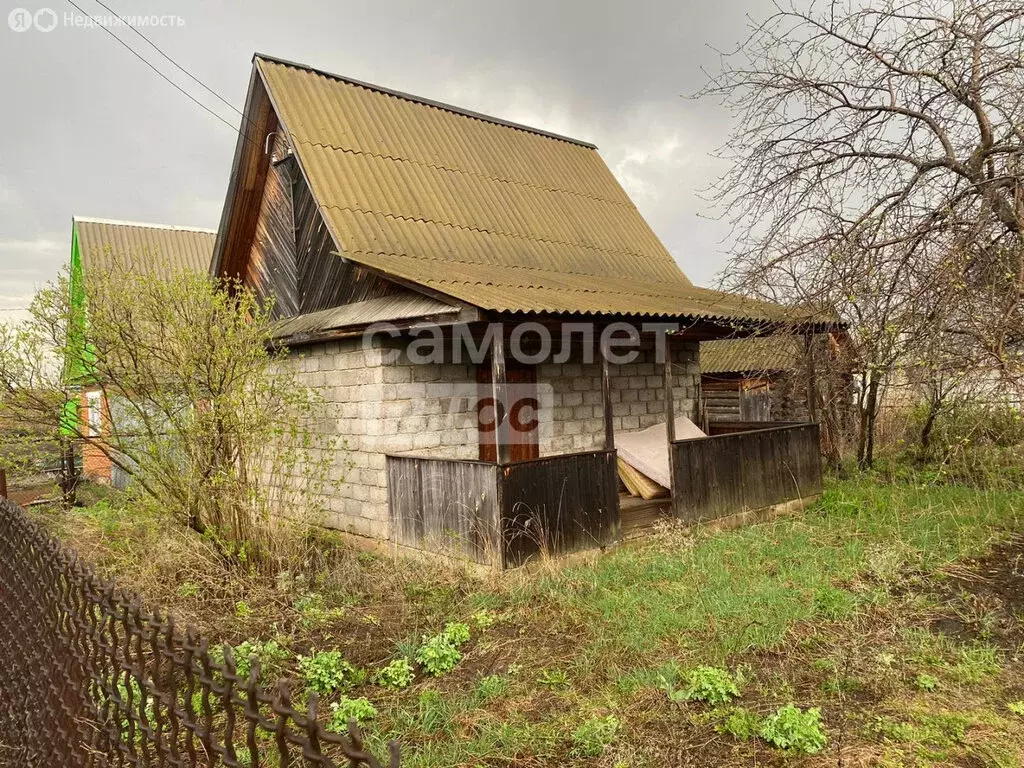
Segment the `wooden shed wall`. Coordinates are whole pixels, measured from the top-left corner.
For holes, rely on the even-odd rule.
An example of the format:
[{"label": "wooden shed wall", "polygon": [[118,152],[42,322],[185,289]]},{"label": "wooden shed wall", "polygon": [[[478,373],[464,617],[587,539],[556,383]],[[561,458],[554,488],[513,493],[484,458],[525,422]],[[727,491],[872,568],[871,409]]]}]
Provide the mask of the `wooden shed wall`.
[{"label": "wooden shed wall", "polygon": [[293,158],[269,166],[253,241],[246,267],[245,282],[261,300],[274,299],[273,316],[278,319],[294,316],[298,311],[296,247],[293,223],[292,197],[293,175],[298,173]]}]

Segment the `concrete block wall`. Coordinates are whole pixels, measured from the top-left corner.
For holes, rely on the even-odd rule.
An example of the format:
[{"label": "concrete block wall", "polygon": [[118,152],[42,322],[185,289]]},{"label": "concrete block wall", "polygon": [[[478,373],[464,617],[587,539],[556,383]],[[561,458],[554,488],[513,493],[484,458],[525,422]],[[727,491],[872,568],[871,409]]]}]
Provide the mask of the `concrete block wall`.
[{"label": "concrete block wall", "polygon": [[[541,402],[545,404],[544,385],[550,385],[550,419],[543,420],[540,429],[540,455],[553,455],[599,449],[604,445],[604,429],[601,372],[600,363],[586,364],[569,362],[562,364],[541,364],[538,369],[538,384],[541,389]],[[663,364],[657,363],[654,350],[644,350],[635,362],[610,366],[613,427],[616,433],[636,431],[664,421],[665,417]],[[681,344],[677,342],[673,348],[673,404],[676,415],[696,420],[700,377],[698,342]]]},{"label": "concrete block wall", "polygon": [[475,384],[475,368],[465,364],[412,365],[402,353],[392,362],[396,351],[377,347],[365,348],[360,338],[301,347],[290,351],[290,361],[301,384],[319,390],[327,404],[321,429],[344,442],[332,461],[330,498],[326,499],[328,526],[360,535],[384,539],[389,538],[386,454],[407,453],[448,458],[476,459],[478,455],[475,400],[466,395]]},{"label": "concrete block wall", "polygon": [[[330,512],[325,524],[351,533],[383,539],[389,538],[386,454],[408,454],[457,459],[477,459],[476,368],[470,364],[411,364],[403,352],[382,348],[365,348],[361,339],[316,344],[290,351],[291,363],[301,384],[320,390],[328,405],[321,429],[344,442],[331,462],[331,493],[325,504]],[[540,364],[536,374],[541,406],[539,432],[541,455],[551,455],[601,448],[604,436],[600,363],[584,364],[570,361],[563,364]],[[642,429],[664,420],[663,369],[650,349],[633,363],[611,366],[613,426],[618,433]],[[674,349],[675,413],[695,417],[699,383],[698,348],[696,343]]]}]

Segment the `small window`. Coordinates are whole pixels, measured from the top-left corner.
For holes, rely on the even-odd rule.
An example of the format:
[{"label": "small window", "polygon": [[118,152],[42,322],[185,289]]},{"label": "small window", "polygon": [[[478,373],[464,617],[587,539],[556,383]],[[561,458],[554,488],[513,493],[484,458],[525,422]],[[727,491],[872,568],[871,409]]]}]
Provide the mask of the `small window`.
[{"label": "small window", "polygon": [[101,435],[102,431],[102,392],[95,390],[86,392],[87,417],[87,432],[88,436],[93,437]]}]

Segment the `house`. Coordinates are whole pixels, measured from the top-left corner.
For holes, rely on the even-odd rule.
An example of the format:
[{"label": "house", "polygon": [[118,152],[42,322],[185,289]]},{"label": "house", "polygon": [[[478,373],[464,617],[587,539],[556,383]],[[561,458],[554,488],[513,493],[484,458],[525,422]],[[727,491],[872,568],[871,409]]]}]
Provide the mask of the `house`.
[{"label": "house", "polygon": [[[79,217],[73,217],[69,280],[72,314],[73,322],[87,322],[86,275],[91,272],[108,270],[117,265],[146,273],[167,274],[179,270],[189,270],[201,273],[209,272],[216,232],[210,230]],[[127,480],[98,444],[102,440],[109,417],[109,405],[106,401],[101,384],[89,379],[87,360],[73,360],[70,375],[82,383],[78,422],[85,435],[82,450],[82,474],[86,479],[123,486]]]},{"label": "house", "polygon": [[855,433],[856,411],[855,355],[848,334],[841,327],[826,332],[802,335],[779,335],[716,340],[702,343],[700,351],[702,422],[710,435],[749,429],[752,423],[764,422],[781,423],[815,422],[821,424],[822,451],[836,463]]},{"label": "house", "polygon": [[709,422],[790,421],[811,419],[807,399],[807,375],[805,339],[797,335],[781,335],[716,340],[702,343],[700,351],[701,385],[705,420]]},{"label": "house", "polygon": [[[698,418],[699,342],[742,333],[769,332],[786,320],[783,308],[693,286],[655,235],[591,144],[257,53],[212,263],[216,276],[239,279],[275,304],[279,336],[303,382],[325,391],[330,411],[319,427],[345,440],[332,477],[342,481],[330,502],[331,526],[403,546],[445,552],[496,566],[514,565],[536,554],[605,545],[619,538],[622,526],[614,435],[664,423],[669,451],[678,418]],[[804,488],[771,486],[769,504],[815,495],[814,477]],[[806,429],[775,438],[779,452],[809,445]],[[737,491],[727,500],[714,490],[715,505],[745,506]],[[700,483],[732,484],[723,468],[717,480],[705,471]],[[675,499],[693,495],[674,487]]]}]

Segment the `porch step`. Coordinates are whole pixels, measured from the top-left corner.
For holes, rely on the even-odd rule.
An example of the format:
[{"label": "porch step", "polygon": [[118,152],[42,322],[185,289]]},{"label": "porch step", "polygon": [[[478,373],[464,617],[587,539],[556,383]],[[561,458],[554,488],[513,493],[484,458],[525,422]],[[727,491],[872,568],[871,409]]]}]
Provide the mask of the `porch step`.
[{"label": "porch step", "polygon": [[660,520],[669,518],[671,514],[671,498],[664,498],[645,500],[639,497],[633,497],[626,494],[620,494],[620,507],[621,535],[623,539],[641,536]]}]

